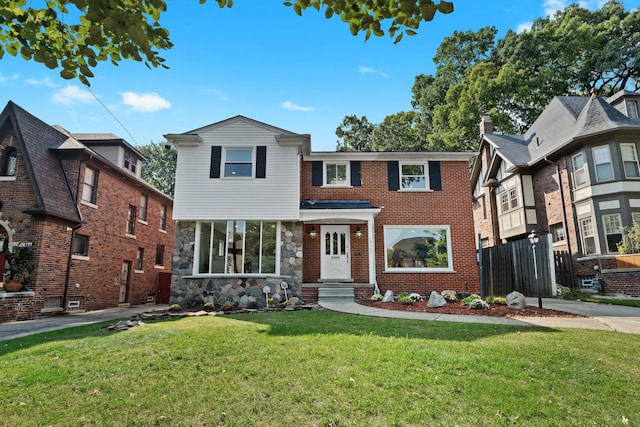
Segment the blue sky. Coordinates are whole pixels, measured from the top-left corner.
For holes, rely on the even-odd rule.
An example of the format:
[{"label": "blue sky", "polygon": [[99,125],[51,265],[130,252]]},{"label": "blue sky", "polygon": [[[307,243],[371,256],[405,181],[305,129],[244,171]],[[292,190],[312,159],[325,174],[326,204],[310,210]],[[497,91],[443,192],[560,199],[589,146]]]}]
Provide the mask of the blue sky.
[{"label": "blue sky", "polygon": [[[406,37],[396,46],[388,35],[365,42],[362,35],[353,37],[339,18],[325,19],[324,14],[308,9],[301,18],[279,0],[265,1],[236,0],[232,9],[220,9],[214,0],[200,6],[196,0],[168,0],[169,9],[161,23],[170,31],[174,49],[162,53],[171,69],[149,69],[141,63],[127,61],[117,67],[102,63],[96,68],[91,90],[100,102],[78,81],[60,79],[58,72],[49,70],[42,65],[5,55],[0,62],[0,100],[3,107],[10,99],[50,125],[58,124],[73,133],[115,133],[136,146],[164,140],[162,134],[186,132],[239,114],[297,133],[310,133],[313,151],[334,151],[336,143],[335,129],[346,115],[366,116],[371,123],[379,123],[388,115],[411,109],[411,90],[416,75],[435,73],[433,57],[440,42],[455,31],[475,30],[488,25],[497,26],[501,37],[507,30],[524,28],[537,18],[564,7],[569,3],[561,0],[500,0],[480,2],[465,0],[454,0],[455,12],[448,15],[437,14],[433,21],[422,24],[417,36]],[[623,3],[628,10],[640,7],[640,0],[628,0]],[[603,1],[582,1],[584,7],[597,8]]]}]

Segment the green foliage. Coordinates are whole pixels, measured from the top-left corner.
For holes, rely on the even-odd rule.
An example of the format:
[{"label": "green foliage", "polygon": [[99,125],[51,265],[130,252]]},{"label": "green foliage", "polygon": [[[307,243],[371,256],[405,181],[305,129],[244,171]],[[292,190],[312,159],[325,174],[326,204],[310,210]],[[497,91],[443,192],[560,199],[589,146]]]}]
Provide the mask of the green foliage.
[{"label": "green foliage", "polygon": [[556,296],[558,299],[569,300],[576,300],[582,298],[583,294],[580,290],[576,289],[572,289],[563,285],[557,284],[556,287]]},{"label": "green foliage", "polygon": [[215,310],[215,305],[211,302],[206,302],[203,307],[205,311],[211,311]]},{"label": "green foliage", "polygon": [[476,298],[471,301],[468,305],[470,309],[489,309],[489,304],[480,298]]},{"label": "green foliage", "polygon": [[410,295],[405,293],[401,293],[398,297],[397,302],[402,305],[413,305],[413,304],[415,301]]},{"label": "green foliage", "polygon": [[169,311],[181,311],[182,309],[182,307],[178,304],[171,304],[168,308]]},{"label": "green foliage", "polygon": [[32,277],[34,271],[34,267],[31,262],[31,252],[29,248],[26,247],[16,248],[15,252],[6,254],[6,259],[9,269],[7,276],[6,276],[8,280],[13,280],[24,284],[28,284]]},{"label": "green foliage", "polygon": [[487,297],[485,301],[489,304],[493,304],[506,305],[507,303],[506,298],[502,297],[490,296],[488,297]]},{"label": "green foliage", "polygon": [[336,151],[356,151],[365,152],[372,151],[371,135],[376,125],[369,122],[366,116],[359,118],[355,115],[349,115],[344,117],[343,121],[336,129],[335,134],[343,141],[337,140]]},{"label": "green foliage", "polygon": [[[66,79],[77,78],[88,87],[98,63],[108,61],[117,66],[121,61],[131,59],[143,63],[148,67],[167,67],[158,52],[171,49],[173,45],[169,37],[169,30],[163,27],[160,21],[167,8],[167,1],[160,0],[49,0],[44,7],[33,7],[32,2],[21,1],[0,2],[0,60],[5,53],[42,63],[49,69],[60,69],[60,76]],[[421,22],[432,20],[437,11],[444,14],[453,12],[453,3],[442,0],[438,3],[431,1],[417,3],[413,0],[399,0],[391,2],[384,0],[357,0],[346,2],[339,0],[296,0],[295,2],[285,1],[284,6],[292,7],[299,16],[306,8],[323,9],[327,19],[337,15],[346,23],[354,36],[361,32],[365,32],[365,40],[373,36],[383,36],[382,21],[392,20],[387,31],[397,44],[405,34],[414,36]],[[232,7],[234,0],[216,0],[220,8]],[[202,5],[207,0],[198,0]]]},{"label": "green foliage", "polygon": [[477,294],[473,294],[466,297],[461,300],[461,305],[463,305],[468,306],[473,300],[477,299],[481,299],[481,296]]},{"label": "green foliage", "polygon": [[381,294],[373,294],[370,299],[373,301],[381,301],[383,299],[383,295]]},{"label": "green foliage", "polygon": [[170,197],[174,197],[175,179],[175,174],[177,159],[177,149],[166,146],[164,142],[156,143],[152,143],[138,147],[138,150],[144,155],[146,159],[143,164],[141,174],[142,178],[147,182]]},{"label": "green foliage", "polygon": [[453,291],[442,291],[441,294],[447,302],[456,302],[458,299],[457,294]]},{"label": "green foliage", "polygon": [[632,227],[625,227],[623,231],[623,236],[621,242],[617,246],[618,252],[621,254],[635,254],[640,253],[640,223],[634,222]]}]

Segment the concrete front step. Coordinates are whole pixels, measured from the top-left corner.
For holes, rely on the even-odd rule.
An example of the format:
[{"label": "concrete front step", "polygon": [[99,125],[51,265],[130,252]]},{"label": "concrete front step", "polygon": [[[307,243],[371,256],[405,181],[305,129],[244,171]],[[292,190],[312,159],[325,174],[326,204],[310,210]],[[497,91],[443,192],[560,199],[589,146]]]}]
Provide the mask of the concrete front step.
[{"label": "concrete front step", "polygon": [[332,287],[328,288],[320,287],[318,290],[318,300],[335,299],[347,299],[353,302],[355,298],[354,287]]}]

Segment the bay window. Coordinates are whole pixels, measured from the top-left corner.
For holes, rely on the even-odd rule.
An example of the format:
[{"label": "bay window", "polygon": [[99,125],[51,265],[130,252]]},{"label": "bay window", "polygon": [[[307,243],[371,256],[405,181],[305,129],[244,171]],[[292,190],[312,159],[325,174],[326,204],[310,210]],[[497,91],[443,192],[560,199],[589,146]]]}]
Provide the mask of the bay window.
[{"label": "bay window", "polygon": [[385,226],[384,231],[386,271],[417,272],[453,271],[450,232],[450,226],[433,226],[399,225],[397,226]]}]

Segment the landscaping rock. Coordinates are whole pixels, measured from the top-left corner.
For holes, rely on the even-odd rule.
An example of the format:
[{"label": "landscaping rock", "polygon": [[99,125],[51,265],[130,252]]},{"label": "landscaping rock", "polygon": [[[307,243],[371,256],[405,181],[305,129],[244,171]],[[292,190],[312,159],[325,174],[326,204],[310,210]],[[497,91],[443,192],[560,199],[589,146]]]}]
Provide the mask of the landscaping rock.
[{"label": "landscaping rock", "polygon": [[510,308],[521,309],[525,309],[527,305],[525,296],[521,292],[513,291],[506,296],[507,306]]},{"label": "landscaping rock", "polygon": [[389,290],[387,290],[384,295],[382,301],[383,302],[394,302],[394,296],[393,291]]},{"label": "landscaping rock", "polygon": [[447,302],[444,297],[435,291],[432,291],[429,298],[427,305],[429,307],[442,307],[447,305]]}]

